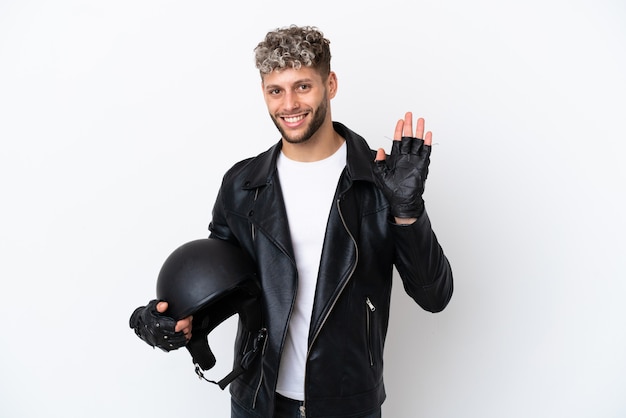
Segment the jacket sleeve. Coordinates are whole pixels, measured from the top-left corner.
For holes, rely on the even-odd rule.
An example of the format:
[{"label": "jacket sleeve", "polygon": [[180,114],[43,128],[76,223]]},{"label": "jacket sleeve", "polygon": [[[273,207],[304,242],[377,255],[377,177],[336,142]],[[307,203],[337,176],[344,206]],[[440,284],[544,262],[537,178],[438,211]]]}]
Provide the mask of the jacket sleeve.
[{"label": "jacket sleeve", "polygon": [[237,241],[228,225],[227,218],[227,210],[225,206],[224,195],[226,194],[225,185],[226,175],[223,180],[213,207],[212,214],[212,219],[209,224],[210,238],[216,238],[236,243]]},{"label": "jacket sleeve", "polygon": [[433,313],[442,311],[447,305],[451,298],[453,291],[453,277],[451,267],[442,249],[432,228],[426,211],[411,225],[393,225],[392,229],[396,248],[396,257],[395,264],[407,293],[424,309]]}]

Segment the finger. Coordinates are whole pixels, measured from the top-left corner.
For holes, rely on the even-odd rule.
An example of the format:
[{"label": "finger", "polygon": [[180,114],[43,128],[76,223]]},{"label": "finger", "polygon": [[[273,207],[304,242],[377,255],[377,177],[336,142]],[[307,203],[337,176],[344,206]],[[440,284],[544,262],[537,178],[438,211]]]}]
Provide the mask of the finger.
[{"label": "finger", "polygon": [[192,327],[192,321],[193,317],[192,316],[188,316],[188,317],[182,319],[176,322],[175,331],[177,332],[182,331],[186,334],[190,332]]},{"label": "finger", "polygon": [[425,136],[424,139],[424,144],[430,146],[432,145],[432,132],[428,131]]},{"label": "finger", "polygon": [[192,329],[190,326],[189,328],[185,328],[180,330],[175,330],[175,332],[182,332],[182,333],[187,340],[189,340],[191,337],[192,333]]},{"label": "finger", "polygon": [[384,161],[386,158],[386,154],[383,148],[379,148],[377,151],[375,159],[375,161]]},{"label": "finger", "polygon": [[413,137],[412,118],[412,112],[406,112],[405,115],[403,136],[408,137]]},{"label": "finger", "polygon": [[397,123],[395,128],[394,135],[394,140],[401,140],[401,139],[403,135],[404,120],[400,119]]},{"label": "finger", "polygon": [[168,303],[164,301],[161,301],[157,303],[156,308],[159,313],[163,313],[167,310],[168,306]]},{"label": "finger", "polygon": [[415,137],[421,139],[425,138],[424,137],[425,122],[424,118],[419,118],[417,122],[416,132]]}]

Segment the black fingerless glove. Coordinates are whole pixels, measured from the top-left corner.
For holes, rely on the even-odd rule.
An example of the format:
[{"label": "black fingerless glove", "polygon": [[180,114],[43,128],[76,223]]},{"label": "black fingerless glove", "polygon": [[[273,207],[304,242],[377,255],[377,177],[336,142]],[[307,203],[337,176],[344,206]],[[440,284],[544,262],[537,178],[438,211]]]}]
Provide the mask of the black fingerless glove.
[{"label": "black fingerless glove", "polygon": [[145,306],[138,307],[132,314],[129,321],[129,325],[142,340],[153,347],[158,347],[167,352],[180,348],[186,345],[187,341],[183,332],[175,332],[176,320],[160,313],[156,310],[157,300],[152,300]]},{"label": "black fingerless glove", "polygon": [[391,213],[394,217],[403,218],[417,218],[424,212],[424,202],[422,196],[424,191],[430,159],[431,146],[425,145],[422,139],[410,137],[402,137],[401,141],[394,140],[390,156],[384,160],[374,161],[374,176],[376,183],[390,203]]}]

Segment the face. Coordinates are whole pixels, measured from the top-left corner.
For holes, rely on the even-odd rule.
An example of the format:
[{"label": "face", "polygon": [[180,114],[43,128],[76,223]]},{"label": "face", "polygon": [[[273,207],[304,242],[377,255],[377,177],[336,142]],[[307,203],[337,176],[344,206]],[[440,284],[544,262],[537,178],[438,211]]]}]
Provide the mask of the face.
[{"label": "face", "polygon": [[329,106],[329,100],[334,97],[336,90],[336,77],[334,73],[330,74],[325,82],[316,70],[306,67],[298,70],[292,69],[287,69],[264,75],[262,84],[265,101],[271,118],[285,141],[296,144],[305,142],[312,138],[324,123],[332,123],[328,110]]}]

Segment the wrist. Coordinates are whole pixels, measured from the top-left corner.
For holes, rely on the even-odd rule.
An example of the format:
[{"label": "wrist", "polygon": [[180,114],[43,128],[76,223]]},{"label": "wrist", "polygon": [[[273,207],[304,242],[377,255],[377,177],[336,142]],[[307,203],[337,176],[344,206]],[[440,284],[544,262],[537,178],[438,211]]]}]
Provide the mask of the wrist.
[{"label": "wrist", "polygon": [[401,225],[410,225],[416,222],[417,220],[417,218],[404,218],[394,217],[395,221],[396,224]]}]

